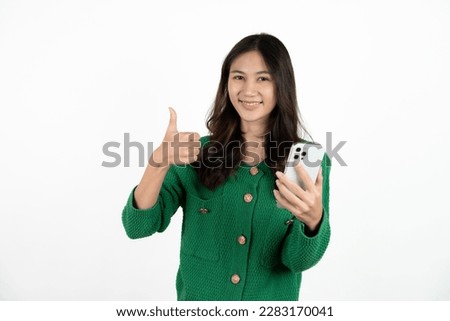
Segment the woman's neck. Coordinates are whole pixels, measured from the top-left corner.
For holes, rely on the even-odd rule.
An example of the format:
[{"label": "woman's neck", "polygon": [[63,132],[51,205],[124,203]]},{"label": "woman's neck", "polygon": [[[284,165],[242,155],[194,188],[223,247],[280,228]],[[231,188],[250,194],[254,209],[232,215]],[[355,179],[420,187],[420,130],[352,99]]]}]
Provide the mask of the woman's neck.
[{"label": "woman's neck", "polygon": [[250,165],[254,165],[258,164],[264,160],[266,156],[265,153],[265,147],[264,149],[267,124],[260,122],[248,123],[250,122],[241,123],[241,130],[245,145],[245,154],[242,160],[246,163]]},{"label": "woman's neck", "polygon": [[264,134],[258,135],[252,132],[243,133],[244,142],[245,146],[244,156],[242,160],[246,163],[252,166],[258,164],[264,160],[266,156],[264,147],[265,143],[265,139]]}]

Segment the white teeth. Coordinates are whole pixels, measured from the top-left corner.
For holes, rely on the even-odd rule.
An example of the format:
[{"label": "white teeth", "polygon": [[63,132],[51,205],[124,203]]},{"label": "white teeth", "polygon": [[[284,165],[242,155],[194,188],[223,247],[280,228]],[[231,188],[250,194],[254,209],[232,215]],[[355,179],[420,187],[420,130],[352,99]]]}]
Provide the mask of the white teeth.
[{"label": "white teeth", "polygon": [[253,106],[258,105],[262,102],[250,102],[242,101],[240,102],[246,105]]}]

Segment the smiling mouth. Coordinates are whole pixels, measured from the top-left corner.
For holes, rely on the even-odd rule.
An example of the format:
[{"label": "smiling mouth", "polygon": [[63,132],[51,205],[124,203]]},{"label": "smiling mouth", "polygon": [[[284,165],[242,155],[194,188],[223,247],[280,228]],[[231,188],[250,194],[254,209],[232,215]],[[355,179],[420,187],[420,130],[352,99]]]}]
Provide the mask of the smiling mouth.
[{"label": "smiling mouth", "polygon": [[248,101],[240,100],[241,99],[237,100],[241,103],[242,103],[248,106],[256,106],[263,103],[261,102],[263,101]]}]

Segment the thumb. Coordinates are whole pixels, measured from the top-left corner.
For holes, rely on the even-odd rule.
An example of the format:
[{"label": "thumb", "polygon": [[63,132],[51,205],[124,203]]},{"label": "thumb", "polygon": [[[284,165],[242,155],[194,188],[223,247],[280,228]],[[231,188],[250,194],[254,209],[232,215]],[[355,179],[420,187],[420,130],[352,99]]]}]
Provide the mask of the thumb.
[{"label": "thumb", "polygon": [[174,109],[170,107],[169,106],[170,115],[169,126],[168,124],[167,132],[171,132],[174,133],[178,132],[177,127],[177,115]]}]

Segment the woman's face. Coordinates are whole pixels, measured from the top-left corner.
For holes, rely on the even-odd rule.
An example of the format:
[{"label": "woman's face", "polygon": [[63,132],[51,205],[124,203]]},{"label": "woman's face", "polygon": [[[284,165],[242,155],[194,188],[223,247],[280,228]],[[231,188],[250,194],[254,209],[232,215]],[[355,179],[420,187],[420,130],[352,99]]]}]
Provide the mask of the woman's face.
[{"label": "woman's face", "polygon": [[267,67],[261,54],[257,51],[250,51],[239,56],[232,62],[228,82],[228,91],[230,99],[241,119],[241,123],[244,128],[253,125],[259,125],[266,126],[271,112],[274,108],[276,104],[276,89],[275,82]]}]

